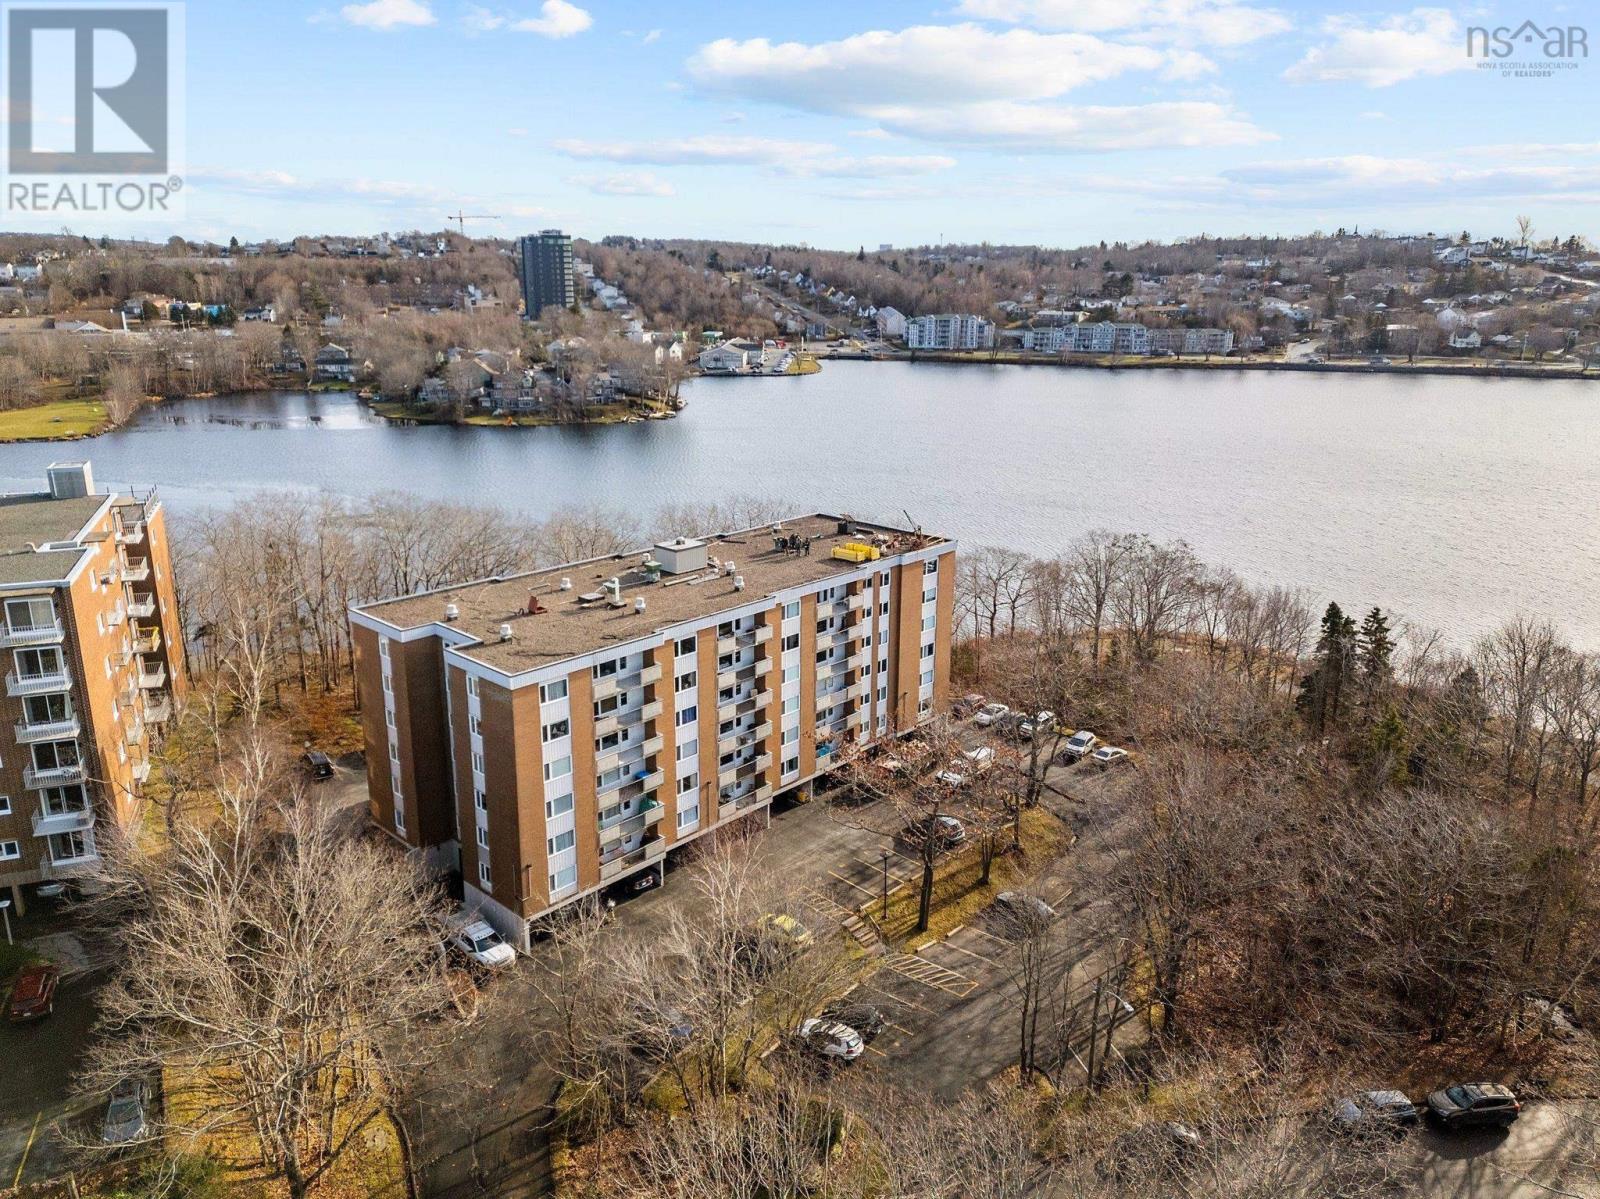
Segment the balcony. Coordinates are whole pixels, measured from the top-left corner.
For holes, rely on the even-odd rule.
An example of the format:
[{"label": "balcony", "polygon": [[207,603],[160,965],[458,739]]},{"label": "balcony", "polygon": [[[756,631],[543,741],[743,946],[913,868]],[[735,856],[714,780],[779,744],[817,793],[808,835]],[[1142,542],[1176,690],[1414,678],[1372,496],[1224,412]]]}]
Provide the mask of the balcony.
[{"label": "balcony", "polygon": [[134,652],[140,654],[153,654],[160,650],[162,643],[161,631],[157,628],[152,628],[139,631],[133,638],[131,644]]},{"label": "balcony", "polygon": [[6,627],[0,630],[0,647],[8,648],[58,644],[64,640],[64,627],[57,622],[49,625]]},{"label": "balcony", "polygon": [[32,815],[32,828],[34,837],[45,837],[64,833],[81,832],[92,827],[95,822],[95,814],[91,805],[83,808],[51,813],[42,807]]},{"label": "balcony", "polygon": [[162,724],[170,720],[172,716],[172,703],[170,697],[162,696],[155,700],[146,699],[144,707],[144,719],[149,723]]},{"label": "balcony", "polygon": [[133,777],[137,782],[142,783],[147,780],[151,772],[151,763],[146,759],[135,764],[132,773]]},{"label": "balcony", "polygon": [[44,723],[19,722],[15,725],[16,739],[19,744],[31,744],[37,742],[77,738],[81,730],[80,721],[75,717]]},{"label": "balcony", "polygon": [[753,629],[743,630],[731,635],[718,638],[716,645],[718,656],[744,649],[753,648],[770,640],[772,636],[771,626],[762,625]]},{"label": "balcony", "polygon": [[741,718],[763,710],[771,693],[751,692],[720,704],[716,711],[718,722]]},{"label": "balcony", "polygon": [[153,668],[141,664],[138,675],[138,684],[141,689],[150,690],[157,690],[163,688],[167,680],[166,666],[157,666]]},{"label": "balcony", "polygon": [[144,738],[146,729],[142,717],[136,717],[124,727],[124,735],[126,743],[131,746],[139,744]]},{"label": "balcony", "polygon": [[615,797],[618,802],[625,802],[644,798],[659,788],[664,781],[664,771],[658,770],[641,777],[625,785],[617,792]]},{"label": "balcony", "polygon": [[741,749],[768,737],[773,729],[770,721],[766,721],[751,729],[736,733],[737,743]]},{"label": "balcony", "polygon": [[132,582],[145,582],[150,576],[150,565],[147,558],[139,558],[127,557],[122,566],[122,576],[125,581]]},{"label": "balcony", "polygon": [[624,754],[631,756],[638,754],[645,758],[660,752],[663,746],[663,736],[657,735],[638,743],[630,743],[618,746],[615,750],[597,756],[595,762],[595,774],[603,774],[621,765]]},{"label": "balcony", "polygon": [[115,534],[117,544],[126,545],[135,544],[143,541],[146,535],[146,522],[142,519],[137,520],[122,520],[118,522]]},{"label": "balcony", "polygon": [[149,619],[155,615],[157,608],[156,601],[152,595],[141,599],[135,598],[130,594],[126,607],[127,613],[136,619]]},{"label": "balcony", "polygon": [[726,821],[738,815],[740,811],[740,806],[738,800],[730,800],[719,805],[718,814],[719,821]]},{"label": "balcony", "polygon": [[844,689],[844,694],[847,699],[859,702],[867,698],[871,690],[871,682],[867,679],[861,679]]},{"label": "balcony", "polygon": [[32,766],[26,767],[23,772],[24,785],[29,789],[39,789],[83,783],[86,777],[84,766],[81,764],[43,768]]},{"label": "balcony", "polygon": [[22,675],[8,673],[6,677],[6,686],[7,694],[12,697],[22,697],[69,690],[72,685],[71,676],[64,670],[55,673]]},{"label": "balcony", "polygon": [[625,676],[615,675],[593,680],[592,697],[596,702],[622,691],[626,691],[657,682],[661,679],[661,666],[651,665],[634,674]]},{"label": "balcony", "polygon": [[124,604],[120,603],[105,615],[105,622],[107,626],[112,627],[120,626],[126,620],[127,612]]},{"label": "balcony", "polygon": [[665,810],[658,802],[642,811],[602,826],[599,833],[599,842],[602,852],[611,845],[643,832],[659,823]]},{"label": "balcony", "polygon": [[872,592],[865,589],[847,596],[846,602],[848,610],[854,612],[859,612],[869,610],[872,602]]},{"label": "balcony", "polygon": [[600,878],[602,882],[607,882],[615,879],[633,869],[649,864],[662,858],[666,851],[666,842],[657,834],[648,839],[638,850],[612,858],[608,861],[602,858],[600,869]]},{"label": "balcony", "polygon": [[652,700],[644,705],[640,712],[640,718],[646,721],[658,719],[663,711],[663,702],[659,700]]}]

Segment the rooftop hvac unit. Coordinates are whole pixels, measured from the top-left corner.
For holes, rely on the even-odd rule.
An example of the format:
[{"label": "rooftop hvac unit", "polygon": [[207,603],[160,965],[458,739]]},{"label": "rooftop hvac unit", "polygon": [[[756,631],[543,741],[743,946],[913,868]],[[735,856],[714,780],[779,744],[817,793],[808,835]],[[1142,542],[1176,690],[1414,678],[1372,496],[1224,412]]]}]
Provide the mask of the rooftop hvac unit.
[{"label": "rooftop hvac unit", "polygon": [[731,559],[724,564],[724,572],[726,576],[731,577],[735,575],[736,571],[735,564]]},{"label": "rooftop hvac unit", "polygon": [[571,577],[561,577],[559,584],[559,589],[564,592],[573,590],[573,583]]},{"label": "rooftop hvac unit", "polygon": [[446,622],[454,622],[459,618],[460,612],[458,604],[452,602],[445,605],[444,616]]},{"label": "rooftop hvac unit", "polygon": [[645,598],[641,597],[635,599],[634,607],[634,611],[639,614],[645,613],[647,608],[647,602]]},{"label": "rooftop hvac unit", "polygon": [[741,575],[736,575],[733,580],[734,591],[741,592],[745,589],[745,578]]},{"label": "rooftop hvac unit", "polygon": [[508,623],[502,623],[499,629],[499,637],[502,642],[510,641],[513,638],[514,632],[512,625]]}]

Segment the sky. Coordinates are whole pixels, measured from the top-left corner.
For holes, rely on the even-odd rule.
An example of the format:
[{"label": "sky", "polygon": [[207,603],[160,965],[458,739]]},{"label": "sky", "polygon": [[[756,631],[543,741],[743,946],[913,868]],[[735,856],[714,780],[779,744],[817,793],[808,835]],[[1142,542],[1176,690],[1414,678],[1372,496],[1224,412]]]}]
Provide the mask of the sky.
[{"label": "sky", "polygon": [[[589,239],[611,234],[721,238],[845,248],[981,241],[1059,246],[1218,234],[1289,234],[1346,228],[1514,235],[1517,215],[1531,216],[1536,236],[1600,235],[1600,135],[1592,117],[1600,97],[1600,6],[1372,7],[1242,0],[814,0],[798,5],[602,0],[368,0],[361,2],[195,0],[186,6],[186,160],[183,220],[0,216],[7,228],[220,239],[436,229],[457,209],[501,218],[468,222],[468,232],[505,237],[552,226]],[[1467,48],[1469,27],[1519,26],[1579,28],[1597,57],[1572,56],[1550,77],[1520,77]],[[1522,45],[1504,62],[1550,61]]]}]

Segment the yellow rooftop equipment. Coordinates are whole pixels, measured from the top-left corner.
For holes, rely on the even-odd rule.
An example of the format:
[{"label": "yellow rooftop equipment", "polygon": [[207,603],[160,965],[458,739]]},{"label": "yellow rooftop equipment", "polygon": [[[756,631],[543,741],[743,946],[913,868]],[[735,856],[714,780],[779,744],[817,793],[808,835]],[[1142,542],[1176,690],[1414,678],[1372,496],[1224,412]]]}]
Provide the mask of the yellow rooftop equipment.
[{"label": "yellow rooftop equipment", "polygon": [[877,547],[861,542],[847,542],[842,545],[836,546],[832,551],[833,558],[856,563],[879,560],[881,552]]}]

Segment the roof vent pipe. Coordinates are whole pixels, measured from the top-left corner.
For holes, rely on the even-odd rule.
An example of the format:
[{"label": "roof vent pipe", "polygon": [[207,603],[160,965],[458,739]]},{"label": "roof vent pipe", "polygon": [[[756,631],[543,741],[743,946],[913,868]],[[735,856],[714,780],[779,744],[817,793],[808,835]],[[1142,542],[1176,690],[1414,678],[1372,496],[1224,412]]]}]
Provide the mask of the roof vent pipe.
[{"label": "roof vent pipe", "polygon": [[725,563],[725,574],[730,577],[734,576],[736,571],[735,563],[731,560],[730,560]]},{"label": "roof vent pipe", "polygon": [[635,612],[641,614],[645,613],[647,606],[646,598],[640,597],[635,600],[634,607]]},{"label": "roof vent pipe", "polygon": [[573,590],[573,583],[570,577],[561,577],[559,584],[559,589],[564,592]]},{"label": "roof vent pipe", "polygon": [[735,591],[742,592],[745,588],[745,578],[741,575],[736,575],[733,580],[733,584]]},{"label": "roof vent pipe", "polygon": [[445,605],[444,613],[444,617],[447,622],[455,622],[459,617],[460,613],[459,606],[452,602]]},{"label": "roof vent pipe", "polygon": [[502,642],[510,641],[513,638],[514,632],[512,625],[508,623],[502,623],[499,629],[499,637]]}]

